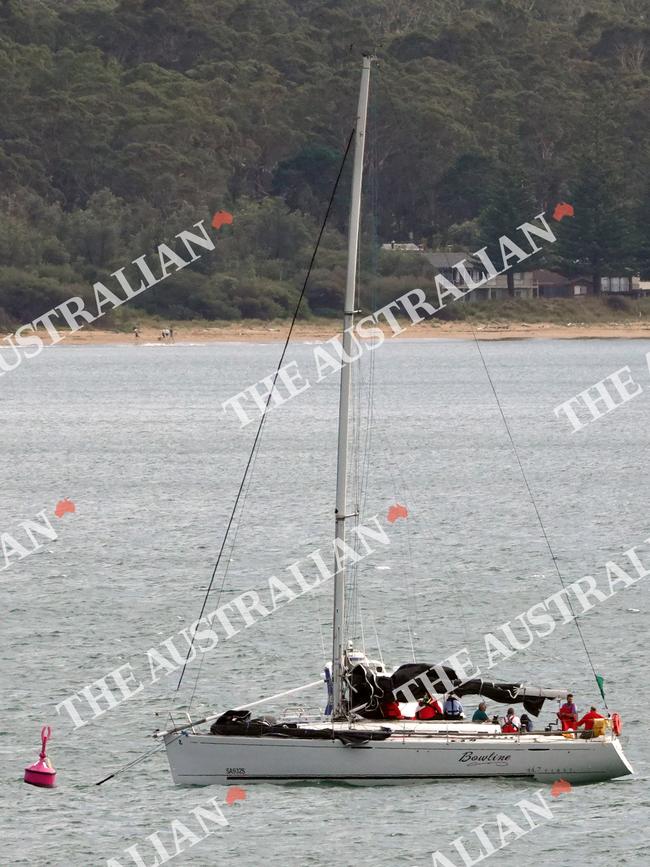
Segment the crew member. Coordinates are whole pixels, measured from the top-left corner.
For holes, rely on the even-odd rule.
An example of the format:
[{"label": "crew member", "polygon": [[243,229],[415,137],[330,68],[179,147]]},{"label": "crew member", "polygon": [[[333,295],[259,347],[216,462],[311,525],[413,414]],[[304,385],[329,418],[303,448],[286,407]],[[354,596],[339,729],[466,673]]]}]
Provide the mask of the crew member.
[{"label": "crew member", "polygon": [[486,701],[481,701],[478,706],[472,717],[472,722],[487,722],[489,719],[488,715],[486,712]]},{"label": "crew member", "polygon": [[593,737],[594,720],[599,719],[603,719],[604,717],[598,713],[595,707],[591,706],[590,711],[583,716],[577,723],[578,728],[584,725],[584,731],[581,736],[581,738],[586,739]]},{"label": "crew member", "polygon": [[443,711],[438,701],[428,694],[419,702],[420,706],[416,712],[415,718],[419,720],[424,720],[439,719],[443,717]]},{"label": "crew member", "polygon": [[398,720],[403,718],[399,706],[398,702],[395,701],[393,696],[389,695],[380,702],[379,709],[382,719],[396,719]]},{"label": "crew member", "polygon": [[514,710],[511,706],[508,710],[501,727],[502,733],[515,733],[519,731],[521,727],[521,722],[518,716],[517,717]]},{"label": "crew member", "polygon": [[447,698],[444,703],[444,718],[447,720],[459,720],[465,718],[464,710],[463,706],[455,693],[452,692],[448,694]]},{"label": "crew member", "polygon": [[563,731],[574,730],[577,724],[578,718],[577,706],[574,703],[572,694],[567,694],[567,700],[556,714],[561,724]]}]

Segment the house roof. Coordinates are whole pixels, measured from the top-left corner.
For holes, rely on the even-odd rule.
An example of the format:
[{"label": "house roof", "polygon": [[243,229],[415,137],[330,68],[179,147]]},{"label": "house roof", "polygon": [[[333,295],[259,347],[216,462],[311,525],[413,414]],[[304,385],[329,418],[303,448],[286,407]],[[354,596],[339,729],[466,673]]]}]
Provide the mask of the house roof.
[{"label": "house roof", "polygon": [[451,268],[465,259],[472,259],[473,254],[466,251],[431,251],[423,254],[433,267],[438,269],[445,268]]},{"label": "house roof", "polygon": [[567,285],[568,279],[563,275],[556,272],[545,269],[541,269],[533,272],[533,276],[534,278],[540,286],[560,286]]},{"label": "house roof", "polygon": [[585,283],[590,284],[592,280],[587,276],[568,277],[557,272],[544,269],[533,271],[533,277],[537,282],[540,287],[547,286],[568,286]]}]

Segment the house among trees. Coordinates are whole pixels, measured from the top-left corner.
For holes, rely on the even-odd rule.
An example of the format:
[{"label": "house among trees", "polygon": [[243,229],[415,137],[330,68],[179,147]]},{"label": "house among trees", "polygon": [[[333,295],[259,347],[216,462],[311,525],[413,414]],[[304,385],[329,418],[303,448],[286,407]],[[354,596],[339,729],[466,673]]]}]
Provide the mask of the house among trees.
[{"label": "house among trees", "polygon": [[[487,281],[467,295],[463,300],[473,301],[502,300],[509,298],[576,298],[593,294],[593,279],[590,275],[569,277],[559,272],[546,269],[513,272],[512,295],[508,285],[507,274],[501,274]],[[381,245],[383,250],[399,252],[416,253],[424,257],[436,273],[441,275],[457,286],[464,286],[463,278],[455,266],[463,260],[471,279],[475,284],[485,279],[486,273],[481,262],[473,259],[472,252],[460,250],[426,251],[414,244],[393,243]],[[639,275],[601,276],[601,293],[638,297],[650,291],[650,283],[641,283]]]},{"label": "house among trees", "polygon": [[[474,260],[471,253],[466,250],[435,251],[423,255],[433,267],[436,272],[451,281],[454,285],[459,286],[463,284],[463,279],[454,266],[465,259],[465,265],[472,280],[476,283],[486,278],[485,270],[480,262]],[[498,274],[465,297],[470,301],[499,301],[510,296],[508,289],[508,280],[505,274]],[[514,273],[514,298],[536,298],[536,289],[532,271],[523,271]]]},{"label": "house among trees", "polygon": [[401,252],[422,252],[424,248],[422,245],[418,245],[412,242],[404,243],[399,243],[392,241],[389,243],[382,244],[381,250],[389,250]]},{"label": "house among trees", "polygon": [[[466,251],[434,251],[423,254],[435,271],[460,287],[463,283],[463,279],[454,266],[464,260],[471,279],[476,283],[486,278],[486,273],[480,262],[473,260],[473,253]],[[509,292],[506,275],[502,274],[489,280],[466,296],[469,301],[500,300],[511,297]],[[531,298],[536,297],[536,287],[532,271],[514,272],[514,298]]]},{"label": "house among trees", "polygon": [[[537,286],[537,296],[546,298],[561,297],[579,297],[593,294],[593,282],[591,277],[583,276],[569,278],[555,271],[542,269],[533,272],[534,281]],[[622,276],[601,277],[601,294],[623,294],[633,297],[637,297],[645,292],[638,275]]]}]

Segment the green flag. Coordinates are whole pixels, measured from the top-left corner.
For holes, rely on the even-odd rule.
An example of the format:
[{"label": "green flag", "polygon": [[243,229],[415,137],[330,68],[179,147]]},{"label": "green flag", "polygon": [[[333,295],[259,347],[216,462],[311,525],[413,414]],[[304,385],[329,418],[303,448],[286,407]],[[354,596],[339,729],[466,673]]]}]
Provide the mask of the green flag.
[{"label": "green flag", "polygon": [[604,684],[604,680],[605,680],[603,676],[596,674],[595,676],[603,701],[605,701]]}]

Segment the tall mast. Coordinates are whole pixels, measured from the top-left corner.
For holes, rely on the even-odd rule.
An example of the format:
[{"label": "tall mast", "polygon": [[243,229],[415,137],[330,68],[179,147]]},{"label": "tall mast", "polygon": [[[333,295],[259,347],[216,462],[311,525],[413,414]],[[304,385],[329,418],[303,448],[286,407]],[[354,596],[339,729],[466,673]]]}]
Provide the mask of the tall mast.
[{"label": "tall mast", "polygon": [[[356,309],[356,276],[357,268],[363,168],[371,63],[373,58],[364,55],[355,131],[355,143],[349,233],[347,272],[342,341],[343,359],[351,358],[352,342],[352,331]],[[350,402],[352,368],[350,362],[344,360],[341,372],[338,441],[337,476],[335,518],[335,540],[345,543],[346,533],[346,519],[353,516],[347,514],[347,486]],[[345,650],[344,617],[346,568],[337,569],[335,562],[332,672],[333,676],[333,718],[340,717],[344,712],[343,670]]]}]

